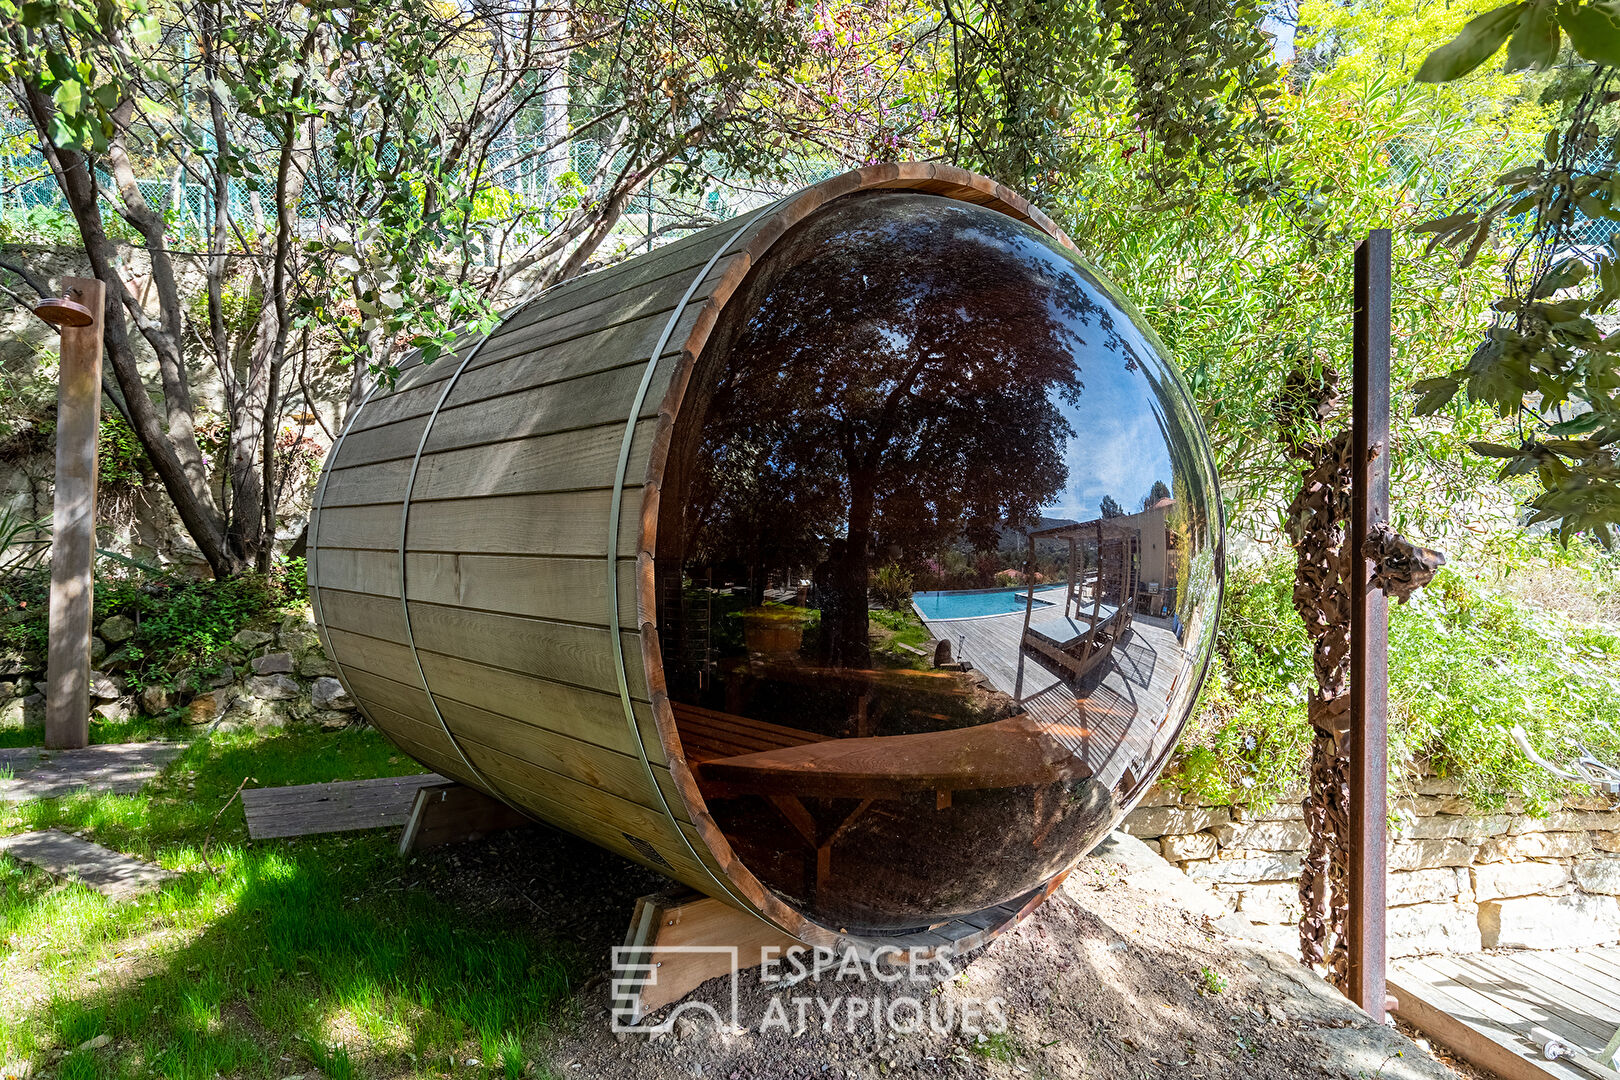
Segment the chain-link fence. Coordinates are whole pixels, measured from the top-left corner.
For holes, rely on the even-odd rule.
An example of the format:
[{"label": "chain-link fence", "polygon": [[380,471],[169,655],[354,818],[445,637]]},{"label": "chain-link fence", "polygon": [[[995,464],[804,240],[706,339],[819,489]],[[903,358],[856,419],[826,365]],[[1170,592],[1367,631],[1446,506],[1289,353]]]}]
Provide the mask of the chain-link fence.
[{"label": "chain-link fence", "polygon": [[[543,239],[573,208],[603,199],[616,178],[629,163],[622,150],[604,167],[602,146],[593,140],[572,140],[548,152],[544,139],[510,134],[495,141],[479,168],[488,180],[480,184],[474,215],[482,219],[483,242],[471,248],[475,260],[489,261]],[[706,179],[696,190],[675,190],[673,173],[659,173],[632,196],[611,238],[632,249],[735,216],[797,188],[835,174],[847,166],[834,162],[796,161],[783,182],[721,177],[718,168],[697,171]],[[68,207],[39,153],[30,148],[32,130],[12,117],[0,123],[0,236],[51,235],[53,224],[67,225]],[[146,205],[165,214],[176,246],[203,246],[214,225],[215,199],[214,182],[196,154],[176,160],[161,176],[149,171],[136,181]],[[314,235],[333,224],[352,225],[354,220],[333,220],[334,214],[363,218],[364,182],[344,169],[329,146],[321,146],[309,164],[297,215],[301,231]],[[231,176],[226,184],[229,217],[249,232],[269,228],[276,219],[275,191],[247,179]],[[109,175],[97,174],[109,198],[117,198]],[[201,154],[213,153],[206,143]]]}]

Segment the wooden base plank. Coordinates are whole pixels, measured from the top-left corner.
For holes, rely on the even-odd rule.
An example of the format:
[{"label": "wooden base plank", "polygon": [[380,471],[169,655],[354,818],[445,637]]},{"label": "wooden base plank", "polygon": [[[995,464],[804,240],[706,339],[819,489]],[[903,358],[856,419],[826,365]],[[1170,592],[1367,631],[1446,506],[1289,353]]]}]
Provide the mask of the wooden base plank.
[{"label": "wooden base plank", "polygon": [[250,839],[268,839],[403,825],[409,817],[418,788],[447,783],[445,776],[430,774],[271,788],[249,788],[241,793]]},{"label": "wooden base plank", "polygon": [[454,783],[418,787],[399,845],[399,854],[455,843],[469,842],[494,832],[531,825],[534,821],[504,803],[468,786]]}]

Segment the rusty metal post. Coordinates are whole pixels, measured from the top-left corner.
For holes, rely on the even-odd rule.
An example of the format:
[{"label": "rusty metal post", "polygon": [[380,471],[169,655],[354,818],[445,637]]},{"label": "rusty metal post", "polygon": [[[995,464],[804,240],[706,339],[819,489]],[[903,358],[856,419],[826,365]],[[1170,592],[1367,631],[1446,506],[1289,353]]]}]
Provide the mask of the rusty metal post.
[{"label": "rusty metal post", "polygon": [[55,749],[79,748],[88,745],[96,501],[105,290],[102,281],[68,277],[63,283],[65,298],[45,301],[35,311],[60,327],[60,358],[49,606],[45,746]]},{"label": "rusty metal post", "polygon": [[1389,519],[1389,473],[1391,310],[1391,232],[1377,228],[1355,249],[1351,537],[1350,541],[1352,618],[1350,691],[1351,755],[1348,967],[1350,998],[1380,1023],[1385,1018],[1386,972],[1387,695],[1387,599],[1383,591],[1370,585],[1374,565],[1361,554],[1372,527]]}]

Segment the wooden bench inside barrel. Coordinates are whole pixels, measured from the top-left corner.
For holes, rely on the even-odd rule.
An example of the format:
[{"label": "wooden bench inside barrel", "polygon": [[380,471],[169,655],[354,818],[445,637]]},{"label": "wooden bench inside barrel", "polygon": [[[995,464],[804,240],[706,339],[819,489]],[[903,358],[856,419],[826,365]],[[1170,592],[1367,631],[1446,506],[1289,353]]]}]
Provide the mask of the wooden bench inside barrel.
[{"label": "wooden bench inside barrel", "polygon": [[[903,735],[829,739],[808,732],[693,706],[675,705],[676,722],[700,788],[707,799],[757,795],[770,801],[816,853],[815,883],[819,886],[830,872],[831,849],[877,801],[932,791],[937,810],[949,809],[954,792],[1032,786],[1038,790],[1052,782],[1088,778],[1091,770],[1069,749],[1087,734],[1072,726],[1042,721],[1026,713],[988,724]],[[858,800],[856,806],[829,825],[817,821],[803,799]],[[759,748],[735,753],[752,744]]]}]

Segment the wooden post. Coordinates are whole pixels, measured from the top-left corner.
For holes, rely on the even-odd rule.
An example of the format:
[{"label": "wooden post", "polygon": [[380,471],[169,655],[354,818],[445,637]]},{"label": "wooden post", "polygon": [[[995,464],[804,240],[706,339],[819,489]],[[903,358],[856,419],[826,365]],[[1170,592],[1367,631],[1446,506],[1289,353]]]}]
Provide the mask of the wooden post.
[{"label": "wooden post", "polygon": [[1355,248],[1353,369],[1351,559],[1351,761],[1348,955],[1350,998],[1377,1021],[1384,1021],[1386,1003],[1387,660],[1387,597],[1371,585],[1374,564],[1362,555],[1364,543],[1375,526],[1389,519],[1391,232],[1381,228]]},{"label": "wooden post", "polygon": [[79,748],[88,745],[90,646],[92,632],[98,439],[105,293],[102,281],[69,277],[62,282],[67,298],[90,312],[89,324],[60,323],[60,356],[49,612],[45,745],[53,749]]}]

